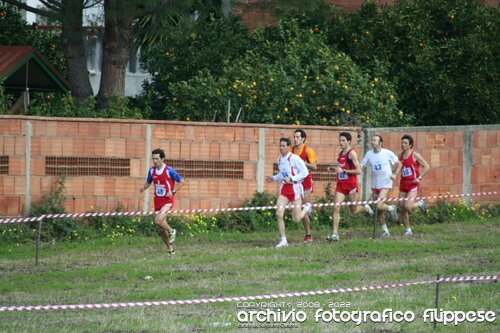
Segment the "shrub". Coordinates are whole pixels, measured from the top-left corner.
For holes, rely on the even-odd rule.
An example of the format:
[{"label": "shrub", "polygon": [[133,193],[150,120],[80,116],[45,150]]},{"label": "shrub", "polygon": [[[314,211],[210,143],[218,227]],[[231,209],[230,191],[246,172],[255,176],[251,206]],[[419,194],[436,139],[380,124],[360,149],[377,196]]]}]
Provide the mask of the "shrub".
[{"label": "shrub", "polygon": [[0,114],[5,114],[9,113],[9,111],[12,105],[12,97],[8,95],[5,94],[5,91],[2,85],[3,84],[0,80]]},{"label": "shrub", "polygon": [[500,95],[497,90],[500,85],[500,75],[497,56],[500,52],[500,21],[499,8],[489,8],[478,1],[464,0],[443,1],[435,0],[423,0],[407,1],[403,0],[379,10],[374,2],[362,5],[357,12],[344,18],[333,20],[327,30],[330,43],[337,46],[352,58],[366,72],[381,76],[396,84],[398,95],[398,105],[405,113],[414,117],[413,125],[445,125],[494,124],[499,122]]},{"label": "shrub", "polygon": [[281,21],[277,27],[270,27],[256,31],[253,36],[254,49],[248,51],[239,58],[226,63],[221,75],[216,75],[206,68],[190,79],[171,83],[169,88],[173,96],[165,108],[165,113],[177,117],[182,115],[185,120],[206,121],[234,121],[259,123],[344,125],[389,126],[404,123],[403,115],[397,108],[396,93],[389,83],[380,78],[372,78],[362,72],[356,64],[344,53],[335,51],[326,44],[325,36],[310,29],[300,29],[297,20]]},{"label": "shrub", "polygon": [[492,217],[495,211],[500,206],[496,205],[496,209],[489,206],[482,206],[478,204],[470,206],[466,204],[464,200],[459,200],[456,202],[438,201],[435,205],[429,208],[425,214],[419,214],[421,222],[432,223],[443,223],[453,221],[453,222],[466,221],[477,218],[482,219],[486,217]]},{"label": "shrub", "polygon": [[131,106],[131,102],[128,98],[120,96],[114,96],[108,99],[107,107],[98,110],[96,106],[96,101],[94,97],[89,97],[83,103],[78,103],[70,94],[50,93],[39,93],[33,95],[32,105],[28,109],[28,115],[62,117],[97,118],[135,119],[142,119],[142,112],[136,107]]},{"label": "shrub", "polygon": [[162,40],[157,44],[144,49],[141,56],[142,65],[152,76],[150,83],[145,83],[143,95],[137,99],[139,104],[151,110],[150,119],[164,119],[185,120],[186,118],[181,111],[172,113],[171,110],[165,110],[165,104],[172,101],[173,94],[170,87],[171,83],[188,80],[195,76],[201,71],[208,70],[215,76],[220,76],[227,65],[241,56],[250,46],[250,42],[246,28],[235,19],[225,20],[211,16],[204,20],[199,20],[189,25],[168,26],[162,34]]},{"label": "shrub", "polygon": [[180,232],[180,235],[184,235],[191,238],[197,235],[205,235],[213,231],[217,231],[217,217],[210,215],[206,215],[197,214],[193,215],[177,216],[168,220],[169,224],[179,232]]},{"label": "shrub", "polygon": [[[59,219],[44,219],[42,226],[42,241],[81,241],[97,237],[106,238],[113,240],[123,237],[146,236],[155,236],[159,233],[157,227],[154,223],[154,215],[146,216],[125,216],[91,217],[76,219],[67,218]],[[178,231],[178,235],[190,238],[214,232],[229,231],[235,232],[277,231],[275,209],[243,211],[210,215],[168,215],[168,223]],[[461,222],[479,218],[480,219],[500,216],[500,205],[482,205],[476,204],[471,207],[467,206],[464,201],[452,202],[440,201],[428,209],[426,213],[416,212],[412,213],[411,224]],[[0,225],[0,241],[5,244],[18,244],[35,239],[37,232],[37,223],[30,222],[16,225]],[[50,195],[46,196],[31,212],[31,216],[38,216],[51,213],[65,213],[62,204],[64,200],[64,180],[62,179],[54,187]],[[347,229],[363,226],[372,229],[373,219],[363,214],[357,215],[351,214],[347,207],[342,207],[341,212],[340,229]],[[312,229],[319,227],[331,228],[333,207],[322,207],[314,210],[314,214],[311,222]],[[254,196],[243,204],[244,207],[259,207],[274,206],[276,198],[273,194],[256,192]],[[290,211],[286,211],[285,216],[285,222],[287,230],[302,229],[302,223],[292,223]],[[333,197],[327,184],[325,197],[318,200],[314,203],[333,203]],[[115,211],[121,211],[124,207],[117,207]]]},{"label": "shrub", "polygon": [[[249,232],[259,230],[270,230],[274,229],[276,224],[275,219],[275,210],[252,210],[250,211],[242,211],[226,213],[220,213],[216,215],[216,225],[218,229],[225,231],[232,231]],[[275,196],[265,192],[256,192],[253,198],[246,201],[242,204],[242,207],[255,207],[274,206],[276,203],[276,198]]]},{"label": "shrub", "polygon": [[[45,218],[42,222],[41,241],[45,242],[54,240],[59,241],[76,240],[91,236],[91,230],[80,223],[75,223],[75,220],[71,218],[65,218],[51,219]],[[42,196],[41,202],[34,204],[29,214],[31,216],[40,216],[48,214],[59,214],[66,213],[64,206],[64,201],[65,197],[64,193],[65,187],[65,180],[63,176],[51,189],[50,194]],[[37,222],[28,222],[30,223],[25,223],[27,228],[30,228],[32,236],[36,232],[37,226]]]}]

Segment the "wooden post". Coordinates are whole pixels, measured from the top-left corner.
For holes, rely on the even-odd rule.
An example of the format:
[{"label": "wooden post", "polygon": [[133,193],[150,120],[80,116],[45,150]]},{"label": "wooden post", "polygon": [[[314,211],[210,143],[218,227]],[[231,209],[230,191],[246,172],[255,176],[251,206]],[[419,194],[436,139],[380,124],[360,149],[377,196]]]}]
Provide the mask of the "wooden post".
[{"label": "wooden post", "polygon": [[[439,300],[440,282],[440,276],[438,273],[436,283],[436,290],[435,303],[435,307],[436,311],[439,311]],[[433,323],[433,327],[435,330],[437,326],[437,322],[435,319]]]},{"label": "wooden post", "polygon": [[39,260],[39,252],[41,234],[42,226],[42,222],[45,217],[45,215],[42,215],[38,220],[38,227],[36,243],[36,247],[35,262],[35,266],[38,266]]}]

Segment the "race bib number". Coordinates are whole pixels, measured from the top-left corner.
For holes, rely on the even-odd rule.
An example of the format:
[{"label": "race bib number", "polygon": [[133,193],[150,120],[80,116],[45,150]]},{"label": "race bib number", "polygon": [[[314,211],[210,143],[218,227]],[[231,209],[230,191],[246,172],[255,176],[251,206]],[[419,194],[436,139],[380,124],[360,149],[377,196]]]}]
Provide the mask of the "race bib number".
[{"label": "race bib number", "polygon": [[373,170],[377,171],[381,171],[382,169],[382,164],[378,163],[380,164],[374,164],[373,166]]},{"label": "race bib number", "polygon": [[343,172],[338,174],[338,179],[340,180],[344,180],[348,179],[348,176],[346,172]]},{"label": "race bib number", "polygon": [[156,196],[158,196],[162,197],[166,195],[166,190],[164,186],[160,185],[155,185],[155,190]]},{"label": "race bib number", "polygon": [[407,177],[412,176],[413,172],[412,174],[412,169],[407,167],[404,167],[402,170],[402,175],[403,177]]}]

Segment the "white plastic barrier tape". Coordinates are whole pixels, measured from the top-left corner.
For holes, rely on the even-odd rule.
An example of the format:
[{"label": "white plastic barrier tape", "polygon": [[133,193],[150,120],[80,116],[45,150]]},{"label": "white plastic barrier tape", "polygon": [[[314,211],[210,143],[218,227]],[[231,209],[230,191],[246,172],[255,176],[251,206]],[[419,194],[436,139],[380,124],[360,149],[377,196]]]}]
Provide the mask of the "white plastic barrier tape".
[{"label": "white plastic barrier tape", "polygon": [[0,312],[32,311],[47,310],[74,310],[124,308],[168,305],[205,304],[210,303],[231,302],[261,300],[297,297],[303,296],[322,295],[386,289],[403,287],[417,285],[422,285],[435,283],[452,282],[489,281],[497,281],[498,275],[488,275],[486,276],[458,276],[425,281],[409,282],[398,283],[349,288],[340,288],[312,291],[294,292],[270,294],[251,296],[222,297],[186,300],[154,301],[90,304],[57,305],[19,306],[6,306],[0,307]]},{"label": "white plastic barrier tape", "polygon": [[[74,213],[48,214],[37,217],[0,219],[0,224],[15,223],[30,222],[42,220],[46,218],[56,219],[63,218],[101,217],[106,216],[125,216],[148,215],[159,214],[159,211],[140,211],[136,212],[104,212],[82,213]],[[244,211],[277,209],[279,206],[262,206],[258,207],[247,207],[225,208],[196,209],[184,210],[174,210],[168,211],[168,214],[189,214],[202,213],[225,212]],[[354,205],[375,204],[381,201],[393,202],[398,201],[406,201],[414,198],[382,198],[384,199],[344,202],[336,202],[312,204],[313,207],[318,207],[345,206]],[[458,198],[478,196],[495,195],[500,194],[500,191],[491,191],[489,192],[485,192],[458,194],[453,194],[429,196],[417,197],[413,199],[417,200],[441,199],[452,198]],[[287,205],[286,208],[291,208],[295,205]]]}]

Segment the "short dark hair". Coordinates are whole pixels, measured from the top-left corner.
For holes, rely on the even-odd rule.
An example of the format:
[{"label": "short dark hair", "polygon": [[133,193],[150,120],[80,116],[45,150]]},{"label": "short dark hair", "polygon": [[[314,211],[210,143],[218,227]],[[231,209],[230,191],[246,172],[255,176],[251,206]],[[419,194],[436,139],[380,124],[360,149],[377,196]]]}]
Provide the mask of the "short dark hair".
[{"label": "short dark hair", "polygon": [[158,148],[152,151],[152,155],[157,154],[158,154],[161,159],[164,159],[165,157],[165,153],[162,149]]},{"label": "short dark hair", "polygon": [[281,139],[280,137],[280,143],[283,142],[284,142],[288,145],[286,146],[291,146],[291,139],[286,137],[282,137]]},{"label": "short dark hair", "polygon": [[373,137],[378,137],[379,138],[379,142],[383,144],[383,139],[381,135],[377,134],[373,135]]},{"label": "short dark hair", "polygon": [[297,129],[293,132],[296,133],[300,133],[302,139],[303,137],[304,139],[304,143],[307,136],[306,133],[303,129]]},{"label": "short dark hair", "polygon": [[413,148],[414,142],[414,140],[412,136],[408,134],[406,134],[402,136],[401,140],[407,139],[409,142],[411,148]]},{"label": "short dark hair", "polygon": [[345,137],[348,142],[351,142],[352,141],[352,137],[350,133],[346,132],[341,132],[339,135],[339,137]]}]

